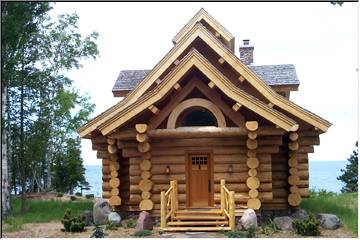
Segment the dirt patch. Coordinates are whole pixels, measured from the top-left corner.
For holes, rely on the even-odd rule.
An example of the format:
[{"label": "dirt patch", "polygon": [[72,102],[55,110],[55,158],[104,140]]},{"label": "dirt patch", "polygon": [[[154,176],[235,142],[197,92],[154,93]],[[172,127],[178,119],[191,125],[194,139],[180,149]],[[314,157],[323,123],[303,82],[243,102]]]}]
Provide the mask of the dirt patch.
[{"label": "dirt patch", "polygon": [[[47,223],[33,223],[25,224],[23,227],[24,230],[10,233],[4,233],[2,237],[11,238],[28,238],[32,237],[41,238],[89,238],[92,232],[93,227],[86,227],[84,232],[78,233],[66,233],[61,231],[63,225],[59,222],[51,222]],[[188,233],[166,233],[160,234],[159,227],[154,227],[153,233],[154,234],[148,237],[155,238],[227,238],[221,233],[217,232],[213,232],[207,233],[208,232]],[[330,230],[320,229],[321,234],[320,238],[356,238],[357,236],[349,231],[342,227],[336,230]],[[121,227],[116,230],[105,230],[106,237],[111,238],[127,238],[131,237],[135,232],[135,228],[125,228]],[[300,238],[302,237],[292,232],[284,232],[276,232],[270,236],[262,234],[258,232],[257,235],[258,238]]]}]

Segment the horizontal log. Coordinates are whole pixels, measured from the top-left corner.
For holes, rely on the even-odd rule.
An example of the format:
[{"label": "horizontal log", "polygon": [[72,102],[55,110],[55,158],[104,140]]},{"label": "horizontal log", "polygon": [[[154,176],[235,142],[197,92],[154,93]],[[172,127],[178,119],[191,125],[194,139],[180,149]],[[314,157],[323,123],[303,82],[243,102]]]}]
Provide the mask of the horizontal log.
[{"label": "horizontal log", "polygon": [[302,198],[303,197],[306,198],[304,197],[309,197],[310,195],[309,189],[307,188],[299,188],[299,192]]},{"label": "horizontal log", "polygon": [[111,190],[111,186],[110,186],[109,182],[103,182],[102,185],[102,190],[105,191],[110,191]]},{"label": "horizontal log", "polygon": [[102,173],[105,174],[110,174],[110,167],[106,165],[103,165],[102,168]]},{"label": "horizontal log", "polygon": [[[243,172],[243,173],[232,174],[224,173],[215,173],[214,175],[214,179],[215,183],[220,182],[221,179],[226,179],[226,182],[230,183],[234,183],[238,182],[241,183],[245,183],[248,178],[248,176],[247,172]],[[259,172],[257,176],[261,183],[262,182],[272,182],[272,173],[270,172]]]},{"label": "horizontal log", "polygon": [[104,136],[98,136],[96,137],[91,139],[92,144],[107,144],[107,138]]},{"label": "horizontal log", "polygon": [[[242,193],[235,193],[235,202],[238,203],[246,203],[249,198],[250,200],[250,198],[247,192]],[[273,198],[273,193],[271,192],[259,192],[259,199],[262,201],[271,201]],[[214,201],[217,202],[215,203],[220,202],[220,193],[215,193],[214,196]]]},{"label": "horizontal log", "polygon": [[[232,165],[233,173],[243,172],[247,172],[248,171],[248,167],[244,164],[215,164],[214,169],[214,173],[229,173],[229,169]],[[260,164],[257,169],[258,171],[271,172],[271,164],[267,163],[268,164]]]},{"label": "horizontal log", "polygon": [[106,199],[110,198],[112,196],[110,192],[111,191],[103,191],[102,193],[102,197]]},{"label": "horizontal log", "polygon": [[315,131],[304,131],[298,132],[298,135],[301,137],[308,137],[319,136],[320,134],[320,132],[313,130]]},{"label": "horizontal log", "polygon": [[106,143],[100,143],[98,144],[92,144],[92,150],[105,151],[107,151],[108,144]]},{"label": "horizontal log", "polygon": [[107,151],[97,151],[97,158],[100,159],[104,159],[104,158],[108,159],[109,157],[109,155]]},{"label": "horizontal log", "polygon": [[164,139],[183,138],[202,138],[207,137],[216,138],[229,137],[244,136],[248,133],[245,128],[235,127],[217,127],[210,126],[206,127],[181,127],[174,129],[157,129],[149,131],[149,136],[152,138],[161,139],[166,138]]},{"label": "horizontal log", "polygon": [[136,131],[134,128],[129,128],[131,129],[123,129],[115,133],[110,134],[108,137],[110,138],[122,140],[134,140],[137,132]]},{"label": "horizontal log", "polygon": [[135,148],[123,148],[122,151],[122,155],[124,158],[137,157],[141,156],[141,153]]},{"label": "horizontal log", "polygon": [[[245,183],[226,183],[226,187],[231,191],[240,192],[245,192],[249,191],[249,189],[246,185]],[[261,192],[271,192],[272,190],[272,183],[260,183],[260,185],[258,189]],[[216,192],[220,192],[220,184],[215,184],[214,187],[214,191]]]},{"label": "horizontal log", "polygon": [[300,145],[319,145],[320,143],[320,139],[317,135],[316,137],[303,137],[299,138],[298,142],[299,142]]},{"label": "horizontal log", "polygon": [[272,184],[273,189],[288,187],[289,185],[287,181],[287,176],[283,176],[285,177],[281,180],[279,180],[273,179]]}]

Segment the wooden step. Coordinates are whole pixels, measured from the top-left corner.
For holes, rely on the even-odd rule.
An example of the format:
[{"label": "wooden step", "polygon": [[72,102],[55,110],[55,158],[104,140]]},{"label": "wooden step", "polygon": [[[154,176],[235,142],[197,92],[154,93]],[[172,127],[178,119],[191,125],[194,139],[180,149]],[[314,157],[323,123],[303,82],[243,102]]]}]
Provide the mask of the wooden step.
[{"label": "wooden step", "polygon": [[176,210],[175,215],[179,216],[180,215],[220,215],[223,213],[219,210],[215,210],[203,211],[198,210],[194,211],[190,210],[179,210],[181,211],[177,211]]},{"label": "wooden step", "polygon": [[218,225],[228,225],[228,221],[187,221],[183,222],[184,221],[180,222],[168,222],[167,225],[170,226],[201,226]]},{"label": "wooden step", "polygon": [[172,219],[177,220],[226,220],[226,218],[225,216],[217,215],[179,215],[181,216],[176,216]]},{"label": "wooden step", "polygon": [[186,232],[195,231],[199,232],[210,231],[229,231],[232,229],[229,227],[168,227],[163,230],[165,231],[188,231]]}]

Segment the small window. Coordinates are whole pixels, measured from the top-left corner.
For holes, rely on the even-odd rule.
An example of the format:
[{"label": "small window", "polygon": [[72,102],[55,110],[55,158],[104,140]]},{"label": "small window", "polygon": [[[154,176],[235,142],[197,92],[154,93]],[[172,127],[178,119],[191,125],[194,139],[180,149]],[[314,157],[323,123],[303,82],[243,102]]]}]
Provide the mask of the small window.
[{"label": "small window", "polygon": [[183,116],[180,121],[180,126],[217,126],[217,123],[215,118],[212,113],[211,113],[205,109],[201,108],[195,108],[197,109],[192,109],[183,113]]}]

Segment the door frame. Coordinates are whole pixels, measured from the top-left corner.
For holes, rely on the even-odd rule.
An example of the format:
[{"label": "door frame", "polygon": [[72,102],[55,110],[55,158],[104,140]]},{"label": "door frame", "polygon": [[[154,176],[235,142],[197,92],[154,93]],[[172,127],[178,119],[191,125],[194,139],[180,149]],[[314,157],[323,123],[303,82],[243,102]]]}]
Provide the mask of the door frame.
[{"label": "door frame", "polygon": [[208,196],[208,206],[209,208],[214,207],[214,170],[213,155],[213,151],[209,149],[210,150],[191,150],[185,151],[185,174],[186,194],[186,206],[187,208],[191,208],[190,203],[190,169],[191,165],[189,159],[190,159],[190,155],[197,155],[197,154],[201,155],[201,154],[205,155],[209,155],[208,168],[209,166],[209,178],[210,182],[211,190]]}]

